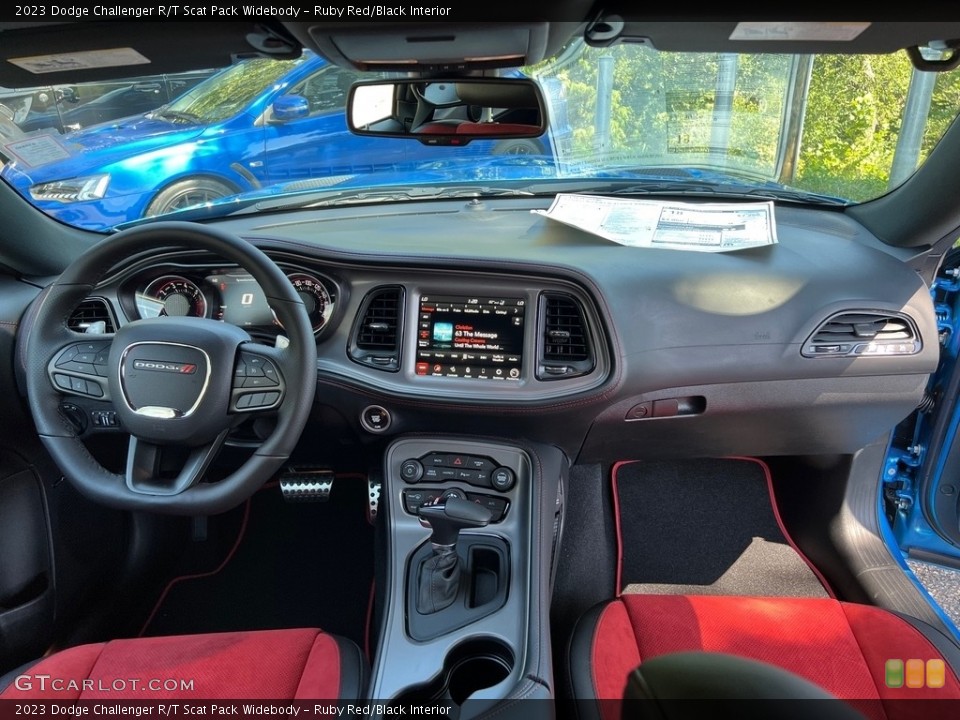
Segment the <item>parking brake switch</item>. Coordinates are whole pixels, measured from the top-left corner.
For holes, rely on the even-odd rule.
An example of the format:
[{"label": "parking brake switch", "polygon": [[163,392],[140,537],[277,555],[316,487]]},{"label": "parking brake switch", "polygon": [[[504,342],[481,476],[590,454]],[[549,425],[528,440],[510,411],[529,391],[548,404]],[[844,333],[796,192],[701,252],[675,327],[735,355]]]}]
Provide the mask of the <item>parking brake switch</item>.
[{"label": "parking brake switch", "polygon": [[451,495],[441,504],[426,505],[419,508],[418,514],[421,519],[429,524],[432,530],[431,542],[434,554],[422,564],[418,578],[417,599],[417,610],[422,614],[436,613],[451,605],[457,596],[460,582],[460,563],[456,546],[461,529],[485,527],[493,518],[491,511],[475,503]]}]

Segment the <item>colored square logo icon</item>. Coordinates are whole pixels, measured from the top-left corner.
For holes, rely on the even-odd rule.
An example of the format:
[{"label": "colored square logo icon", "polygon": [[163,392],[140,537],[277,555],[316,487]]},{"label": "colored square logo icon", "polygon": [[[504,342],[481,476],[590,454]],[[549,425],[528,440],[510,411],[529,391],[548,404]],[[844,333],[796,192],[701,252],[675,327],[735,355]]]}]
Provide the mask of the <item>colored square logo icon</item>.
[{"label": "colored square logo icon", "polygon": [[926,667],[926,686],[929,688],[939,689],[944,687],[946,674],[944,661],[940,659],[927,660]]},{"label": "colored square logo icon", "polygon": [[891,659],[886,661],[885,666],[885,681],[888,688],[901,688],[904,684],[904,664],[902,660],[896,659]]},{"label": "colored square logo icon", "polygon": [[906,687],[916,689],[924,687],[925,679],[925,664],[923,660],[917,659],[908,659],[905,664],[905,681]]}]

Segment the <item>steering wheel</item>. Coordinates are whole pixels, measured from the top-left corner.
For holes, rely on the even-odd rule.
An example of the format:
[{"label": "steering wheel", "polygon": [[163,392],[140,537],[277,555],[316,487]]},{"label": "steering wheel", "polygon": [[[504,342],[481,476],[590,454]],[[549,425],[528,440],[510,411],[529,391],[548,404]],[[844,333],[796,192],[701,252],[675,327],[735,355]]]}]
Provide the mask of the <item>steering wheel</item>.
[{"label": "steering wheel", "polygon": [[[181,222],[159,222],[126,230],[104,240],[81,256],[35,300],[24,323],[28,335],[22,347],[29,404],[41,440],[67,479],[90,499],[112,507],[184,515],[205,515],[227,511],[253,494],[288,459],[306,423],[315,395],[317,375],[315,339],[305,306],[286,276],[264,253],[239,238],[210,227]],[[256,344],[240,327],[210,319],[160,316],[126,323],[113,335],[80,334],[67,327],[67,319],[110,269],[133,255],[169,246],[206,250],[247,270],[260,285],[290,344],[283,348]],[[65,393],[111,401],[121,427],[130,434],[125,474],[111,473],[90,454],[58,407]],[[220,482],[201,482],[231,429],[245,419],[263,412],[277,413],[276,428],[243,465]],[[186,461],[170,470],[171,458],[186,454]]]}]

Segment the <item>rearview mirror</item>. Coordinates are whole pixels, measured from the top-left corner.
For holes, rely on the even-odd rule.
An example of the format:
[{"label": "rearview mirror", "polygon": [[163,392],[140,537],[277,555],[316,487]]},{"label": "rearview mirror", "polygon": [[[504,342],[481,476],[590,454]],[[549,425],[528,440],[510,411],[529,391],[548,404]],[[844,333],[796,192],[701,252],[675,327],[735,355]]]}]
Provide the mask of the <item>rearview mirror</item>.
[{"label": "rearview mirror", "polygon": [[547,124],[542,95],[539,86],[531,80],[515,78],[456,79],[407,79],[358,83],[352,86],[348,100],[348,126],[353,134],[415,139],[429,145],[464,145],[475,139],[496,139],[540,136],[545,132]]}]

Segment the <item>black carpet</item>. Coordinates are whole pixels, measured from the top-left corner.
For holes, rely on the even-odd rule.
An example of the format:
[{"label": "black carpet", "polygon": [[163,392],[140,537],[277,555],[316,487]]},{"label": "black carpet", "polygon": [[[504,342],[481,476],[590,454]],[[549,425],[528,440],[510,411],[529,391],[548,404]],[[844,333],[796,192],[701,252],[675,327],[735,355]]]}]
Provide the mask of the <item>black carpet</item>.
[{"label": "black carpet", "polygon": [[791,548],[776,522],[763,469],[758,463],[744,460],[700,460],[663,462],[640,462],[619,466],[616,477],[623,548],[621,585],[626,593],[709,594],[808,597],[826,597],[826,591],[802,558]]},{"label": "black carpet", "polygon": [[[373,529],[366,520],[367,483],[359,478],[337,479],[327,503],[286,503],[277,487],[264,489],[251,499],[245,532],[232,558],[215,574],[174,583],[142,634],[150,636],[208,632],[301,627],[315,627],[347,637],[362,646],[373,570]],[[231,521],[239,527],[244,509],[239,508]]]}]

